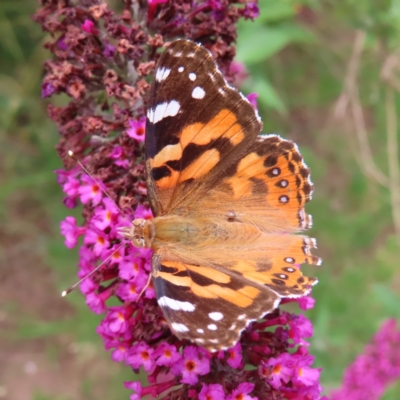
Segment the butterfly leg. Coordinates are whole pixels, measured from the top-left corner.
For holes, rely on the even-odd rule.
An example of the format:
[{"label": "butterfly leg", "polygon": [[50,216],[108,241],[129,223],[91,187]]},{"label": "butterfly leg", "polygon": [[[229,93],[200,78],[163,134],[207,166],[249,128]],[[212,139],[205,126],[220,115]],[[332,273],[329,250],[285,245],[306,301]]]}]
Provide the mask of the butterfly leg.
[{"label": "butterfly leg", "polygon": [[136,302],[138,302],[143,294],[149,286],[152,278],[152,274],[150,272],[147,283],[146,284],[140,293],[137,299],[136,298]]}]

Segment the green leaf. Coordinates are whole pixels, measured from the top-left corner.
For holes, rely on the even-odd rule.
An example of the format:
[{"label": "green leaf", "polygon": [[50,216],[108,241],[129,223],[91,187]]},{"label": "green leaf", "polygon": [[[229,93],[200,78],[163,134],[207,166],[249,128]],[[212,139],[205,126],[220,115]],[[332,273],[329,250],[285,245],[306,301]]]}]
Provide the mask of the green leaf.
[{"label": "green leaf", "polygon": [[251,65],[263,61],[284,48],[289,42],[288,36],[282,30],[262,28],[263,29],[254,30],[245,32],[238,40],[237,55],[237,59],[246,64]]},{"label": "green leaf", "polygon": [[256,29],[248,28],[246,24],[246,28],[241,31],[241,35],[238,39],[237,54],[237,59],[242,62],[248,65],[256,64],[269,58],[291,43],[297,42],[308,42],[313,39],[313,35],[310,33],[302,29],[295,26],[283,26],[275,28],[267,27],[259,27]]},{"label": "green leaf", "polygon": [[261,0],[259,3],[260,14],[258,20],[265,22],[274,22],[290,18],[294,16],[296,12],[294,4],[290,1],[284,0],[279,1],[273,0]]}]

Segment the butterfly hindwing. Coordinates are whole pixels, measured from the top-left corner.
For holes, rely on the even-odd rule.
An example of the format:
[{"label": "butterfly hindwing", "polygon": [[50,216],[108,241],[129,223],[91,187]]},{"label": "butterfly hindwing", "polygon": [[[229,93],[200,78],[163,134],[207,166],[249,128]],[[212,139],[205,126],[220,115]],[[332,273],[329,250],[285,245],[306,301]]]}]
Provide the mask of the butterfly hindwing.
[{"label": "butterfly hindwing", "polygon": [[227,270],[220,270],[215,267],[169,260],[167,255],[162,258],[156,253],[153,257],[153,267],[155,271],[153,275],[153,280],[158,302],[171,329],[177,337],[190,340],[213,351],[233,346],[239,340],[240,334],[250,322],[261,318],[265,313],[270,312],[278,306],[280,298],[276,293],[264,286],[251,281],[247,281]]}]

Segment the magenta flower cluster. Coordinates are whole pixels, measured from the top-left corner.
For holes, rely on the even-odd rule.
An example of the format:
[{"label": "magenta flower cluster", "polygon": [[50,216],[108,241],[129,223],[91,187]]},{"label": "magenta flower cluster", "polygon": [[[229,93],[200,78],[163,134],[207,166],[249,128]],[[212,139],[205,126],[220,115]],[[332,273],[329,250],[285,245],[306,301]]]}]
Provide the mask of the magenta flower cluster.
[{"label": "magenta flower cluster", "polygon": [[[313,335],[311,322],[303,316],[277,310],[249,326],[235,346],[229,350],[212,353],[187,341],[177,339],[170,331],[156,300],[152,285],[147,286],[151,265],[151,250],[134,248],[130,243],[124,243],[118,233],[118,228],[129,225],[134,218],[153,218],[148,204],[143,157],[146,99],[149,92],[148,76],[153,73],[160,49],[167,42],[181,36],[203,42],[213,53],[221,70],[230,82],[240,82],[246,75],[242,66],[230,66],[235,53],[236,23],[239,18],[255,18],[259,14],[255,2],[226,0],[183,1],[150,0],[146,8],[140,3],[124,2],[126,8],[118,15],[102,0],[88,0],[79,5],[59,0],[42,0],[42,7],[34,17],[53,38],[45,45],[55,56],[45,64],[46,72],[42,87],[42,97],[49,97],[59,93],[66,93],[71,101],[64,107],[48,106],[48,113],[58,126],[60,141],[57,149],[65,167],[57,171],[58,180],[65,194],[64,203],[69,209],[83,204],[83,222],[78,223],[74,217],[67,217],[60,225],[68,249],[79,245],[79,277],[83,278],[102,262],[102,267],[81,283],[80,288],[92,312],[106,315],[97,330],[114,361],[126,363],[136,373],[141,369],[147,373],[149,385],[143,387],[139,381],[125,382],[126,387],[132,390],[131,399],[139,399],[148,394],[164,399],[237,400],[288,399],[311,400],[320,398],[321,388],[319,382],[320,370],[312,367],[313,357],[309,354],[306,339]],[[314,302],[311,296],[296,300],[303,310],[313,307]],[[95,180],[82,170],[68,155],[69,149],[76,155]],[[249,98],[256,107],[257,95],[253,93]],[[119,305],[110,306],[110,299],[118,300]]]},{"label": "magenta flower cluster", "polygon": [[341,388],[331,393],[331,400],[376,400],[380,399],[389,385],[400,379],[400,329],[396,325],[396,321],[392,319],[385,322],[369,344],[367,345],[363,354],[359,355],[356,359],[345,371]]}]

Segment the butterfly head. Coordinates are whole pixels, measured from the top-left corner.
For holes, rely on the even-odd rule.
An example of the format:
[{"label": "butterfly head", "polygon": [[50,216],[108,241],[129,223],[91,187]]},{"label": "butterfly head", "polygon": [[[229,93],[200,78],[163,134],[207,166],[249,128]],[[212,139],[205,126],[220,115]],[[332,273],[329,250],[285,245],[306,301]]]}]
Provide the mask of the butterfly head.
[{"label": "butterfly head", "polygon": [[119,233],[126,239],[131,241],[134,247],[139,248],[151,248],[154,237],[154,226],[151,220],[147,220],[142,218],[136,218],[132,223],[131,227],[122,227],[118,229]]}]

